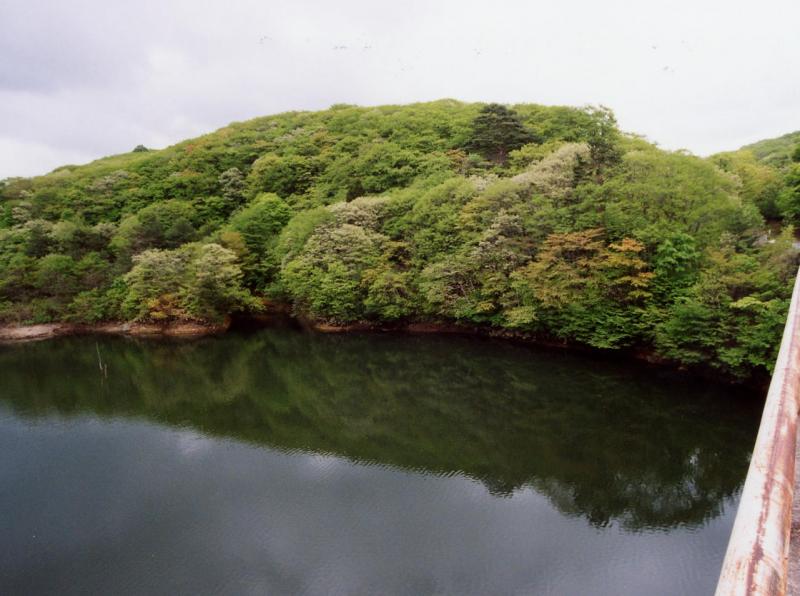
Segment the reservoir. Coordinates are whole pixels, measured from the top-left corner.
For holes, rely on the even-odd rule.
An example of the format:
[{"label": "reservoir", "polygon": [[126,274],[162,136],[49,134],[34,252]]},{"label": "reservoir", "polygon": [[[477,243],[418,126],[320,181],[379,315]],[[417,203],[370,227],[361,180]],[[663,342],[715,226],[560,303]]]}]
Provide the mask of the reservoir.
[{"label": "reservoir", "polygon": [[759,396],[649,367],[477,337],[393,334],[320,334],[282,326],[194,340],[173,341],[96,336],[66,337],[44,342],[0,346],[0,594],[451,594],[666,595],[714,592],[761,413]]}]

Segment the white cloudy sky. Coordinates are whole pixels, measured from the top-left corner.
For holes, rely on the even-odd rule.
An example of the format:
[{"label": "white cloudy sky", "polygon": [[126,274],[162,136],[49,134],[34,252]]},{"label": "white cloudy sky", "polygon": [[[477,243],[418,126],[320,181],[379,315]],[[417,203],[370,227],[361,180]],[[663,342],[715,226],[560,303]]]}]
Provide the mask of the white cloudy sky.
[{"label": "white cloudy sky", "polygon": [[131,149],[139,143],[158,148],[231,122],[292,109],[320,109],[341,102],[367,105],[408,102],[450,97],[465,100],[580,105],[599,102],[614,109],[623,129],[640,133],[668,148],[685,148],[702,155],[800,128],[800,0],[557,0],[553,1],[381,0],[231,0],[211,2],[200,0],[1,0],[0,5],[0,177],[43,173],[62,163],[78,163]]}]

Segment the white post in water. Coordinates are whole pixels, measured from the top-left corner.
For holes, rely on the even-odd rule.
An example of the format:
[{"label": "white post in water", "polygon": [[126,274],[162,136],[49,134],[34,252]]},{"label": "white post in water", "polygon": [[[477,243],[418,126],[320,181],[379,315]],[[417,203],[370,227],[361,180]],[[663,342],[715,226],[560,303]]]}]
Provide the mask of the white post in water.
[{"label": "white post in water", "polygon": [[799,403],[798,390],[800,383],[800,272],[798,272],[778,357],[766,401],[749,469],[716,592],[717,596],[748,595],[782,595],[786,593],[795,473],[796,434]]}]

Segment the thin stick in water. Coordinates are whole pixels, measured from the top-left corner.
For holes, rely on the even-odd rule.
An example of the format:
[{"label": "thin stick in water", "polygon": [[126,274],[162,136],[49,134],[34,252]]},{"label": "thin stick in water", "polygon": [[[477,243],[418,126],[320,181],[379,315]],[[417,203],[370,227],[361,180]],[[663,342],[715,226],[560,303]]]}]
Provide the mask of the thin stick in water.
[{"label": "thin stick in water", "polygon": [[96,348],[98,359],[99,368],[102,375],[103,371],[103,365],[100,354],[99,347],[99,345],[96,341]]}]

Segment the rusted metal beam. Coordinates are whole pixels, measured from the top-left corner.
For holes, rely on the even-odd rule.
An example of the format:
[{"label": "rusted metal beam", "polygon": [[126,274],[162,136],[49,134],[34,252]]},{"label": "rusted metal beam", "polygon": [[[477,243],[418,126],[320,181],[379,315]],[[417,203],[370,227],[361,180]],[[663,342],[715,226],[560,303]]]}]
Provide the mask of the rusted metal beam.
[{"label": "rusted metal beam", "polygon": [[780,595],[786,594],[789,545],[792,520],[792,506],[794,490],[798,411],[800,407],[798,392],[800,385],[800,272],[798,272],[778,357],[769,390],[749,469],[716,592],[717,596]]}]

